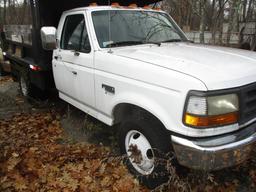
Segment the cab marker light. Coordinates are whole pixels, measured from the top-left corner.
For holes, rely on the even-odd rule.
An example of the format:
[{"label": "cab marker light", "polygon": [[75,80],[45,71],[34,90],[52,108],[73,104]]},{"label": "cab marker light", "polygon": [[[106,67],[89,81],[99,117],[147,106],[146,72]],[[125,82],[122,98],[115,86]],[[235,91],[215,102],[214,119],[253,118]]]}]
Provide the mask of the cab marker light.
[{"label": "cab marker light", "polygon": [[115,2],[111,4],[111,7],[118,8],[120,8],[121,7],[119,3]]},{"label": "cab marker light", "polygon": [[127,7],[129,8],[133,8],[131,9],[138,8],[137,4],[131,4]]},{"label": "cab marker light", "polygon": [[146,5],[142,8],[145,9],[150,9],[152,8],[148,5]]},{"label": "cab marker light", "polygon": [[89,4],[90,7],[98,6],[98,4],[94,2],[94,3]]}]

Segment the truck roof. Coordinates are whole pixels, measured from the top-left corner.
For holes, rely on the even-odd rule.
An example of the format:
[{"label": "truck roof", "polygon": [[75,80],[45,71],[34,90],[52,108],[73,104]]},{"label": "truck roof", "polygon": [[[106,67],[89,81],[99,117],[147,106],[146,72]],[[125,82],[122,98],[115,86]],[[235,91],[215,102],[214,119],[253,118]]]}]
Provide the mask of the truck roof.
[{"label": "truck roof", "polygon": [[[64,13],[72,12],[77,11],[81,11],[85,10],[92,11],[107,10],[142,10],[144,9],[140,7],[136,8],[131,8],[133,9],[126,7],[121,7],[123,6],[118,7],[108,6],[91,6],[87,7],[82,7],[69,10],[65,11]],[[156,10],[151,9],[147,9],[147,10],[156,11]]]},{"label": "truck roof", "polygon": [[[30,0],[32,5],[33,4],[35,3],[33,14],[32,18],[33,17],[35,18],[39,21],[33,25],[36,26],[36,24],[39,29],[42,26],[57,26],[60,18],[63,12],[74,9],[75,8],[84,7],[88,6],[93,3],[96,3],[102,8],[101,6],[111,5],[113,3],[119,3],[121,7],[122,6],[128,6],[132,4],[137,4],[138,7],[141,7],[162,1],[160,0]],[[97,10],[97,7],[92,8]]]},{"label": "truck roof", "polygon": [[[41,5],[47,5],[47,7],[53,7],[56,9],[57,9],[64,6],[67,9],[65,10],[71,9],[77,7],[81,7],[88,6],[93,3],[95,3],[99,5],[110,5],[113,3],[118,3],[122,6],[127,6],[131,4],[136,4],[140,7],[141,7],[162,1],[163,0],[71,0],[37,0],[41,8]],[[29,0],[33,2],[35,0]]]},{"label": "truck roof", "polygon": [[[154,3],[161,1],[163,0],[110,0],[111,3],[115,2],[119,3],[123,5],[128,5],[134,3],[139,5],[140,6],[148,5]],[[103,4],[106,5],[108,4],[108,0],[98,0],[99,4]]]}]

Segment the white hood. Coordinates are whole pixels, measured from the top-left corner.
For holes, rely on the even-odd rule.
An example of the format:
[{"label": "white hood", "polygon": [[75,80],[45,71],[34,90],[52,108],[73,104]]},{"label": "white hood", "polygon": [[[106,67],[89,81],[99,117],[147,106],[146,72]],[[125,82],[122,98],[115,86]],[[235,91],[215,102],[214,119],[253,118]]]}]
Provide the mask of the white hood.
[{"label": "white hood", "polygon": [[180,72],[194,77],[201,80],[206,86],[210,90],[231,88],[232,87],[236,87],[256,82],[256,53],[254,52],[228,48],[212,46],[201,45],[189,43],[171,43],[167,44],[163,44],[159,47],[155,45],[149,46],[135,46],[119,48],[115,49],[114,54],[119,56],[142,61]]}]

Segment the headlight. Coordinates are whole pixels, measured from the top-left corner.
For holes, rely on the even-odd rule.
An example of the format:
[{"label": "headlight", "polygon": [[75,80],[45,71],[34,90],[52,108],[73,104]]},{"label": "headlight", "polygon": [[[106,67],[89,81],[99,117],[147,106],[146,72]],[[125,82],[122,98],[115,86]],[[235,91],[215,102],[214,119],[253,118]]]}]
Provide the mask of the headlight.
[{"label": "headlight", "polygon": [[239,100],[237,94],[229,94],[214,96],[207,95],[201,94],[192,94],[188,97],[184,115],[184,123],[189,126],[199,128],[203,128],[221,126],[232,124],[238,123],[239,114],[238,116],[239,108]]}]

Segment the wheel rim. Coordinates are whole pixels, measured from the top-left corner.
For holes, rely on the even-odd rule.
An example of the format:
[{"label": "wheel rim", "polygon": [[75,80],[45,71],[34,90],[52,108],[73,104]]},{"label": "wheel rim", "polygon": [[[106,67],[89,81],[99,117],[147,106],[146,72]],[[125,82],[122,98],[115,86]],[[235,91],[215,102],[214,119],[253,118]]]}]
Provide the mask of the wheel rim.
[{"label": "wheel rim", "polygon": [[[133,166],[140,174],[144,175],[148,175],[152,173],[154,169],[154,155],[153,150],[147,138],[141,133],[135,130],[131,130],[133,131],[128,132],[125,139],[125,144],[126,152],[130,161]],[[135,145],[137,149],[140,153],[140,161],[138,162],[136,162],[136,160],[134,156],[131,151],[131,147],[134,147]]]},{"label": "wheel rim", "polygon": [[20,81],[21,91],[24,96],[27,96],[28,94],[28,90],[27,85],[23,77],[21,77]]}]

